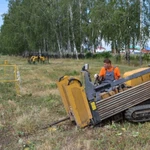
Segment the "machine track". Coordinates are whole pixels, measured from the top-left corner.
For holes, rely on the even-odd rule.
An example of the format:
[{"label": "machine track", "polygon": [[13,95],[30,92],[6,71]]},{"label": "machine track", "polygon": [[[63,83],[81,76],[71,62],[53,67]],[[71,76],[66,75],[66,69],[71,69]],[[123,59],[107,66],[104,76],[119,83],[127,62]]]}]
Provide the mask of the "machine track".
[{"label": "machine track", "polygon": [[125,118],[130,121],[133,122],[143,122],[150,121],[150,104],[146,104],[148,105],[137,105],[139,106],[132,107],[125,111]]}]

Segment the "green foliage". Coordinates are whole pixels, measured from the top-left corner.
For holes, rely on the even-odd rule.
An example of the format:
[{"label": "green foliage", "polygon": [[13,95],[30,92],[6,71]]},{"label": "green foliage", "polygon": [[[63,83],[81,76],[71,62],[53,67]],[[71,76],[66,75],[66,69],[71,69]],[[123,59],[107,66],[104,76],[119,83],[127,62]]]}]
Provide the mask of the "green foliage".
[{"label": "green foliage", "polygon": [[23,145],[23,150],[37,150],[35,148],[35,144],[31,142],[27,142],[29,143]]},{"label": "green foliage", "polygon": [[102,58],[102,54],[100,53],[95,53],[92,58],[97,59],[98,59]]},{"label": "green foliage", "polygon": [[94,54],[90,52],[88,52],[88,54],[87,52],[85,56],[87,59],[91,58],[95,59],[106,58],[111,58],[112,56],[110,52],[94,53],[96,54]]},{"label": "green foliage", "polygon": [[143,56],[143,60],[148,61],[150,60],[150,54],[144,54]]},{"label": "green foliage", "polygon": [[115,59],[116,63],[121,62],[121,55],[120,54],[116,54],[115,57]]},{"label": "green foliage", "polygon": [[66,75],[74,76],[79,75],[79,71],[73,70],[74,71],[70,71],[66,72]]},{"label": "green foliage", "polygon": [[134,56],[136,61],[138,61],[140,58],[140,56],[138,55],[136,55]]},{"label": "green foliage", "polygon": [[110,52],[103,52],[101,53],[97,53],[93,55],[93,58],[99,59],[100,58],[111,58],[112,56]]},{"label": "green foliage", "polygon": [[57,84],[55,83],[51,83],[50,85],[50,89],[52,89],[57,88]]},{"label": "green foliage", "polygon": [[139,60],[139,56],[137,55],[130,55],[130,60]]},{"label": "green foliage", "polygon": [[107,58],[111,58],[111,56],[112,56],[110,52],[105,52],[101,53],[102,57]]},{"label": "green foliage", "polygon": [[89,52],[88,51],[85,55],[86,56],[84,57],[88,59],[93,57],[93,53]]},{"label": "green foliage", "polygon": [[[132,43],[134,46],[140,39],[140,3],[136,0],[132,0],[132,2],[128,2],[120,0],[109,1],[105,0],[95,0],[91,1],[83,0],[78,0],[72,1],[66,0],[54,1],[56,0],[48,1],[40,1],[36,0],[32,1],[30,0],[26,1],[16,0],[18,1],[9,0],[9,8],[8,13],[3,15],[4,23],[1,28],[0,37],[0,48],[2,54],[20,54],[26,50],[31,51],[36,51],[40,50],[42,51],[59,52],[60,54],[64,52],[83,52],[81,46],[83,43],[89,46],[97,46],[98,42],[98,37],[105,40],[107,43],[112,45],[112,48],[118,51],[124,46],[128,47]],[[145,41],[149,36],[149,24],[145,24],[147,25],[143,29],[143,35],[142,39]],[[148,21],[150,17],[150,13],[147,8],[149,6],[150,2],[146,0],[146,5],[142,5],[145,8],[144,15]],[[95,58],[100,57],[98,56],[94,56]]]}]

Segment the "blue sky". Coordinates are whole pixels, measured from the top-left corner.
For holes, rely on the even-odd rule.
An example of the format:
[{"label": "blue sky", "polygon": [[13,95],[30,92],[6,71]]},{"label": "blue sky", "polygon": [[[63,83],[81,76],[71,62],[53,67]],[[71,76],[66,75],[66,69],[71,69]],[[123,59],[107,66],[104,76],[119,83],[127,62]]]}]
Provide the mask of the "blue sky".
[{"label": "blue sky", "polygon": [[1,16],[3,13],[7,13],[8,9],[8,1],[6,0],[0,0],[0,26],[3,24],[2,16]]}]

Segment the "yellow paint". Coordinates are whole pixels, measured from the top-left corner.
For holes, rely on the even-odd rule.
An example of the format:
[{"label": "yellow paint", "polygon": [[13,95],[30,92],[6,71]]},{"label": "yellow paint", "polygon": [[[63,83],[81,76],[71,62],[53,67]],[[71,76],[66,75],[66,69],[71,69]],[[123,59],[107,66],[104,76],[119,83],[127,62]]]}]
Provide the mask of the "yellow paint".
[{"label": "yellow paint", "polygon": [[96,110],[96,106],[95,102],[91,102],[91,104],[92,110]]},{"label": "yellow paint", "polygon": [[[1,73],[0,78],[0,82],[5,83],[10,83],[14,82],[15,84],[16,91],[17,95],[20,95],[20,75],[17,65],[13,65],[9,64],[7,60],[5,60],[3,65],[2,63],[0,66],[0,68],[3,73]],[[12,79],[6,77],[10,77],[11,75]],[[9,70],[10,72],[8,73],[7,71]]]},{"label": "yellow paint", "polygon": [[30,148],[28,147],[26,147],[22,150],[30,150]]},{"label": "yellow paint", "polygon": [[60,82],[57,82],[57,86],[60,93],[61,97],[63,103],[67,113],[69,113],[69,107],[70,103],[69,105],[69,100],[66,93],[65,88],[66,85],[67,87],[69,77],[68,76],[64,76],[64,78],[63,76]]},{"label": "yellow paint", "polygon": [[6,59],[4,62],[4,65],[8,65],[8,61]]},{"label": "yellow paint", "polygon": [[[150,80],[150,73],[143,75],[137,78],[135,78],[126,82],[126,85],[134,87],[132,86],[136,86]],[[139,68],[141,69],[137,69],[135,70],[129,71],[125,73],[124,74],[123,76],[124,78],[134,74],[145,70],[149,68]]]},{"label": "yellow paint", "polygon": [[56,131],[58,129],[54,127],[49,127],[51,128],[48,128],[48,131],[52,132],[50,131]]},{"label": "yellow paint", "polygon": [[67,113],[70,117],[70,118],[75,120],[76,124],[80,127],[84,127],[88,125],[89,125],[90,121],[91,118],[92,120],[92,116],[91,112],[86,96],[85,92],[84,87],[80,86],[80,85],[77,79],[73,80],[72,81],[68,86],[69,78],[70,77],[66,76],[65,77],[64,76],[60,82],[57,82],[58,88],[60,92],[61,97]]},{"label": "yellow paint", "polygon": [[47,59],[49,58],[42,56],[31,56],[30,61],[34,63],[37,61],[42,61],[43,62]]}]

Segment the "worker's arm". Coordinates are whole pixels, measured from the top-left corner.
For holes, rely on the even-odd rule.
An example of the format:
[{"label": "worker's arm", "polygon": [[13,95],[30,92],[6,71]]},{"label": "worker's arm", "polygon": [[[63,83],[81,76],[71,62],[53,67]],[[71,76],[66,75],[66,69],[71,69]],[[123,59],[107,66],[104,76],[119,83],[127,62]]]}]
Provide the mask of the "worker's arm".
[{"label": "worker's arm", "polygon": [[102,67],[99,73],[99,78],[98,76],[99,81],[102,81],[104,79],[106,70],[104,69],[106,68]]},{"label": "worker's arm", "polygon": [[120,70],[117,66],[114,71],[115,75],[115,79],[117,80],[121,78]]},{"label": "worker's arm", "polygon": [[105,75],[105,69],[106,68],[102,67],[99,73],[99,76],[104,77]]}]

